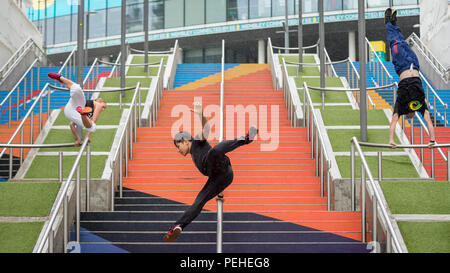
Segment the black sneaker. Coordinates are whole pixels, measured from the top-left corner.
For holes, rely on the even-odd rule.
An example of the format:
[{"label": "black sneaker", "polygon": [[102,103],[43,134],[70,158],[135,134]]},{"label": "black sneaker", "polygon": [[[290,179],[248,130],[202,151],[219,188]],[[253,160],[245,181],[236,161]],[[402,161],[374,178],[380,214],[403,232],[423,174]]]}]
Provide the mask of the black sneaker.
[{"label": "black sneaker", "polygon": [[251,126],[249,130],[249,131],[245,137],[246,142],[247,144],[251,143],[254,139],[258,132],[258,130],[255,126]]},{"label": "black sneaker", "polygon": [[395,10],[392,14],[390,18],[391,18],[390,20],[392,24],[392,25],[396,25],[397,19],[397,10]]},{"label": "black sneaker", "polygon": [[384,19],[385,24],[388,24],[386,23],[391,22],[392,10],[393,9],[389,8],[387,10],[386,8],[385,15],[385,21]]},{"label": "black sneaker", "polygon": [[180,225],[176,225],[164,236],[163,240],[166,242],[171,242],[175,241],[179,234],[181,233],[182,229]]}]

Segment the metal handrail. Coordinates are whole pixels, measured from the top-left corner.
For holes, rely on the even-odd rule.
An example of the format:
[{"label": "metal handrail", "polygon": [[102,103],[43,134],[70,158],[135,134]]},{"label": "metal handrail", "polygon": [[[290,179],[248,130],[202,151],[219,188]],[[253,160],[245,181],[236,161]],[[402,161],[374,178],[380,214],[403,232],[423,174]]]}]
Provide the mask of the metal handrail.
[{"label": "metal handrail", "polygon": [[[219,120],[220,124],[219,133],[219,143],[223,141],[224,121],[224,96],[225,64],[225,40],[222,40],[222,48],[221,69],[221,73],[220,96],[220,116]],[[223,192],[218,195],[217,202],[217,242],[216,253],[222,253],[223,237],[223,200],[224,194]]]},{"label": "metal handrail", "polygon": [[[291,122],[291,126],[296,127],[300,125],[298,121],[301,117],[301,104],[296,86],[296,84],[293,89],[289,82],[287,68],[285,59],[283,56],[282,61],[282,65],[281,69],[283,86],[282,87],[284,95],[284,98],[286,102],[286,106],[288,110],[288,118]],[[303,125],[305,125],[305,120],[303,115]]]},{"label": "metal handrail", "polygon": [[119,71],[115,72],[116,69],[117,71],[120,67],[119,63],[120,63],[121,56],[121,52],[119,52],[118,56],[115,63],[114,62],[113,67],[108,78],[114,77],[114,75],[118,75],[119,73]]},{"label": "metal handrail", "polygon": [[160,103],[162,96],[162,90],[164,89],[164,85],[163,64],[163,59],[161,59],[160,64],[156,78],[157,80],[157,85],[152,97],[151,96],[150,101],[147,105],[149,106],[150,110],[150,117],[149,124],[148,122],[149,127],[153,127],[155,125],[157,118],[158,110],[160,107]]},{"label": "metal handrail", "polygon": [[[32,144],[33,140],[33,111],[36,106],[38,102],[40,102],[40,106],[39,117],[40,115],[39,129],[38,134],[42,127],[42,99],[46,93],[48,100],[47,111],[48,119],[50,116],[50,97],[51,91],[46,89],[48,89],[49,84],[47,83],[41,91],[30,108],[13,134],[7,144],[11,144],[16,136],[17,136],[19,132],[22,132],[21,137],[21,141],[23,144],[23,127],[27,120],[27,118],[31,116],[30,121],[30,129],[31,127],[30,134],[31,134],[30,141]],[[57,73],[62,74],[66,67],[69,62],[74,55],[75,48],[68,57],[64,64]],[[5,154],[6,148],[4,148],[0,154],[0,158]]]},{"label": "metal handrail", "polygon": [[[325,91],[344,92],[349,91],[356,92],[360,92],[360,89],[358,88],[340,88],[336,87],[324,88],[309,86],[309,89],[317,90],[321,91]],[[394,82],[393,84],[388,85],[375,87],[371,87],[370,90],[374,90],[385,89],[395,86]]]},{"label": "metal handrail", "polygon": [[325,58],[325,65],[329,66],[328,67],[327,71],[328,69],[329,71],[331,66],[331,72],[333,73],[328,73],[329,76],[334,77],[338,77],[338,76],[335,70],[333,64],[332,66],[332,62],[326,49],[327,48],[324,48]]},{"label": "metal handrail", "polygon": [[[286,64],[292,65],[296,65],[313,66],[320,66],[320,64],[318,63],[302,63],[292,62],[286,61]],[[349,60],[347,57],[346,59],[338,61],[334,61],[326,62],[325,65],[334,64],[344,63],[348,61]]]},{"label": "metal handrail", "polygon": [[[45,56],[45,52],[40,48],[34,40],[33,38],[28,38],[19,48],[8,60],[3,66],[0,70],[0,82],[2,81],[5,76],[5,75],[10,74],[9,73],[14,65],[23,55],[25,53],[33,47],[39,50],[42,56]],[[39,57],[35,58],[39,60]]]},{"label": "metal handrail", "polygon": [[[272,44],[272,48],[274,49],[283,50],[296,50],[300,49],[298,47],[292,48],[287,47],[283,47],[273,46]],[[316,48],[318,47],[318,43],[308,46],[303,46],[302,48],[303,50],[307,49]]]},{"label": "metal handrail", "polygon": [[[374,221],[372,231],[373,233],[371,237],[373,241],[377,240],[377,225],[376,221],[378,218],[378,212],[381,212],[381,217],[387,226],[387,252],[394,252],[401,253],[403,252],[400,241],[392,225],[390,217],[384,205],[382,196],[384,196],[382,192],[380,193],[372,175],[368,164],[360,146],[368,145],[370,143],[362,143],[358,142],[357,138],[353,137],[351,140],[351,150],[352,168],[351,172],[352,186],[353,188],[355,177],[355,170],[354,166],[355,154],[355,147],[361,159],[362,168],[361,169],[361,217],[362,237],[362,241],[366,242],[366,191],[367,181],[365,175],[367,174],[369,181],[368,185],[372,186],[372,190],[374,198],[372,198],[373,206],[373,211],[372,215]],[[352,198],[355,191],[352,188]],[[380,146],[384,144],[376,144]],[[393,247],[393,251],[391,251],[391,247]],[[354,202],[352,204],[354,207]]]},{"label": "metal handrail", "polygon": [[[155,66],[160,64],[160,62],[155,62],[153,63],[134,64],[125,64],[125,66],[146,66],[155,65]],[[115,63],[99,60],[100,63],[111,65],[120,65],[120,61],[119,63],[115,62]]]},{"label": "metal handrail", "polygon": [[447,82],[449,79],[450,73],[450,66],[449,68],[445,68],[434,55],[431,51],[421,40],[414,32],[406,39],[407,42],[412,41],[417,47],[421,52],[424,57],[428,59],[429,63],[432,64],[435,71],[439,73],[442,78]]},{"label": "metal handrail", "polygon": [[[124,160],[123,155],[125,153],[125,177],[128,177],[128,160],[132,158],[132,151],[133,147],[132,143],[136,141],[136,128],[139,127],[140,105],[138,109],[138,95],[140,98],[140,83],[139,81],[134,89],[135,91],[130,104],[129,112],[128,112],[124,123],[122,123],[124,129],[122,131],[119,138],[119,146],[114,153],[113,158],[111,162],[111,168],[113,171],[111,182],[111,211],[115,210],[114,209],[115,177],[114,171],[117,167],[116,165],[118,160],[119,168],[119,195],[121,199],[123,196],[123,170],[122,165]],[[125,152],[124,150],[124,138],[125,140]],[[138,118],[135,118],[137,114]]]},{"label": "metal handrail", "polygon": [[[331,161],[324,143],[324,138],[320,130],[320,125],[314,109],[314,106],[311,97],[309,93],[309,88],[306,82],[304,82],[303,95],[303,105],[305,113],[304,116],[307,129],[307,141],[311,141],[311,147],[312,159],[316,159],[316,175],[320,177],[320,183],[321,197],[324,197],[324,188],[325,184],[326,184],[327,210],[330,211],[331,209],[330,189],[331,187],[331,170],[332,166]],[[324,165],[326,161],[326,168]],[[326,183],[325,182],[325,176],[326,178]]]},{"label": "metal handrail", "polygon": [[[88,157],[86,161],[90,163],[89,137],[86,137],[76,158],[73,166],[66,181],[61,184],[63,188],[54,204],[54,208],[46,225],[41,233],[41,239],[35,251],[35,252],[42,253],[46,244],[47,244],[47,252],[53,252],[53,245],[54,233],[53,226],[55,223],[62,205],[64,226],[63,227],[64,245],[64,252],[67,252],[68,234],[69,229],[68,224],[68,210],[70,197],[68,193],[69,188],[73,185],[72,179],[76,171],[76,181],[75,185],[76,197],[76,225],[75,229],[76,235],[76,241],[80,242],[80,193],[81,189],[80,184],[80,161],[86,147],[88,147],[86,152]],[[90,173],[90,165],[87,164],[88,173]]]},{"label": "metal handrail", "polygon": [[[175,51],[171,50],[167,50],[169,51],[147,51],[148,54],[156,54],[154,55],[163,54],[171,54]],[[146,52],[142,50],[138,50],[136,49],[130,48],[130,51],[133,51],[138,53],[145,54]]]}]

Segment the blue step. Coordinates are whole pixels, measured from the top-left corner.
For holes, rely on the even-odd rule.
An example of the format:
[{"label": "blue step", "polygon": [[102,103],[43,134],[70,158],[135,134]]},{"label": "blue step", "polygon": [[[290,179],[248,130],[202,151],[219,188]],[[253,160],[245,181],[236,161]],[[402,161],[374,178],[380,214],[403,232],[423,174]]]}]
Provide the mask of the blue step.
[{"label": "blue step", "polygon": [[[184,85],[221,72],[221,64],[178,64],[177,67],[174,82],[174,88]],[[225,70],[238,66],[240,64],[225,64]]]},{"label": "blue step", "polygon": [[[55,84],[54,80],[48,78],[47,74],[51,72],[58,72],[61,67],[39,67],[39,82],[38,79],[38,67],[32,68],[33,76],[29,73],[26,78],[26,79],[29,84],[33,77],[33,91],[40,90],[44,87],[46,83]],[[24,109],[21,101],[24,97],[24,83],[22,82],[16,90],[12,94],[12,120],[17,120],[17,106],[13,106],[17,103],[17,95],[19,95],[19,120],[24,117],[34,102],[34,100],[27,99],[26,103],[26,108]],[[55,91],[52,92],[51,110],[58,109],[65,106],[70,97],[70,93],[66,91]],[[0,109],[0,124],[8,123],[9,115],[8,110],[9,108],[9,101],[6,101],[4,105]],[[4,90],[0,92],[0,102],[2,102],[11,91]],[[99,66],[98,71],[100,74],[104,71],[111,71],[112,68],[107,66]],[[47,113],[47,100],[43,100],[43,113]],[[89,72],[90,67],[84,67],[84,76]],[[76,80],[76,75],[66,76],[72,80]],[[34,108],[34,114],[39,113],[39,107]],[[27,90],[26,95],[29,96],[32,90]]]},{"label": "blue step", "polygon": [[[142,192],[124,188],[123,198],[115,198],[115,212],[85,212],[81,213],[80,248],[82,253],[200,253],[215,253],[216,248],[217,212],[204,210],[191,224],[186,227],[174,243],[165,243],[162,239],[176,219],[182,215],[184,211],[189,205]],[[368,253],[366,244],[346,237],[250,212],[225,212],[223,220],[223,253],[230,253],[312,253],[316,252],[339,253]]]}]

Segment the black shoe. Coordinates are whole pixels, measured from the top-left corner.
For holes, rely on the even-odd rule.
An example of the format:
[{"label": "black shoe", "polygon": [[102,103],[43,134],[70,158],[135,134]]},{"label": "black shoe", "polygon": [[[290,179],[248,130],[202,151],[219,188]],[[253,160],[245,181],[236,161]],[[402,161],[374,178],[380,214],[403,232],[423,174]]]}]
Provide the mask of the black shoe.
[{"label": "black shoe", "polygon": [[397,20],[397,10],[396,10],[392,13],[391,18],[391,20],[390,20],[393,26],[394,25],[395,27]]},{"label": "black shoe", "polygon": [[385,21],[384,19],[385,24],[386,24],[391,21],[392,11],[391,7],[390,9],[389,7],[387,10],[386,8],[385,15]]},{"label": "black shoe", "polygon": [[247,144],[251,143],[254,139],[258,132],[258,130],[255,126],[251,126],[249,130],[249,131],[245,137],[246,143]]}]

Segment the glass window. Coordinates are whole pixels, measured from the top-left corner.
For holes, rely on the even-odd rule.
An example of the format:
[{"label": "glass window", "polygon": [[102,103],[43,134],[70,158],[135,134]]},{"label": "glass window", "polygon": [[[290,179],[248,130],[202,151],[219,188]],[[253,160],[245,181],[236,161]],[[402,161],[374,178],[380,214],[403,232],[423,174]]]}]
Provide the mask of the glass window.
[{"label": "glass window", "polygon": [[95,14],[89,14],[89,39],[101,37],[105,37],[106,35],[106,10],[97,10]]},{"label": "glass window", "polygon": [[205,51],[205,63],[221,63],[222,51],[221,47],[214,47],[212,48],[206,48]]},{"label": "glass window", "polygon": [[342,10],[342,1],[340,0],[324,0],[323,5],[324,3],[324,11],[331,11]]},{"label": "glass window", "polygon": [[203,63],[203,49],[185,49],[187,50],[183,50],[183,54],[184,58],[183,63]]},{"label": "glass window", "polygon": [[316,0],[303,0],[302,11],[304,13],[311,13],[318,12],[318,1]]},{"label": "glass window", "polygon": [[164,11],[165,17],[165,28],[169,28],[180,27],[184,26],[184,0],[166,0],[165,3]]},{"label": "glass window", "polygon": [[164,27],[164,0],[153,0],[149,1],[149,30],[163,29]]},{"label": "glass window", "polygon": [[343,9],[346,10],[351,10],[358,9],[358,0],[346,0],[344,1],[343,2]]},{"label": "glass window", "polygon": [[205,5],[204,0],[187,0],[185,4],[185,25],[187,26],[203,24],[205,23]]},{"label": "glass window", "polygon": [[[272,15],[273,17],[280,16],[284,16],[285,14],[285,0],[272,0]],[[288,0],[288,14],[290,15],[294,14],[298,14],[298,10],[295,10],[295,13],[294,10],[294,0]]]},{"label": "glass window", "polygon": [[206,23],[226,22],[226,0],[206,0]]},{"label": "glass window", "polygon": [[107,18],[107,36],[120,35],[121,33],[121,8],[119,7],[115,7],[117,8],[112,8],[108,9]]},{"label": "glass window", "polygon": [[418,4],[418,0],[393,0],[393,6],[406,5],[416,5]]},{"label": "glass window", "polygon": [[[70,24],[69,24],[71,27],[69,31],[70,33],[71,31],[71,41],[76,41],[77,39],[77,25],[78,23],[77,18],[78,20],[77,14],[74,14],[70,15]],[[56,33],[56,30],[55,31]]]},{"label": "glass window", "polygon": [[367,0],[367,6],[368,8],[381,7],[389,7],[389,1],[391,0]]},{"label": "glass window", "polygon": [[256,18],[271,17],[271,0],[250,0],[249,4],[250,8],[250,17],[251,19]]},{"label": "glass window", "polygon": [[128,0],[127,2],[126,15],[126,33],[142,32],[143,30],[143,4],[142,0],[141,1],[137,0],[132,1]]},{"label": "glass window", "polygon": [[[45,36],[46,37],[46,41],[47,45],[55,44],[54,43],[54,18],[48,18],[47,21],[47,32]],[[70,40],[70,37],[69,38]]]},{"label": "glass window", "polygon": [[70,16],[60,16],[55,18],[55,22],[56,26],[58,26],[55,30],[55,44],[69,42],[70,40],[70,28],[69,30],[70,22]]},{"label": "glass window", "polygon": [[248,1],[250,0],[228,0],[227,11],[227,21],[241,20],[245,20],[248,19]]}]

